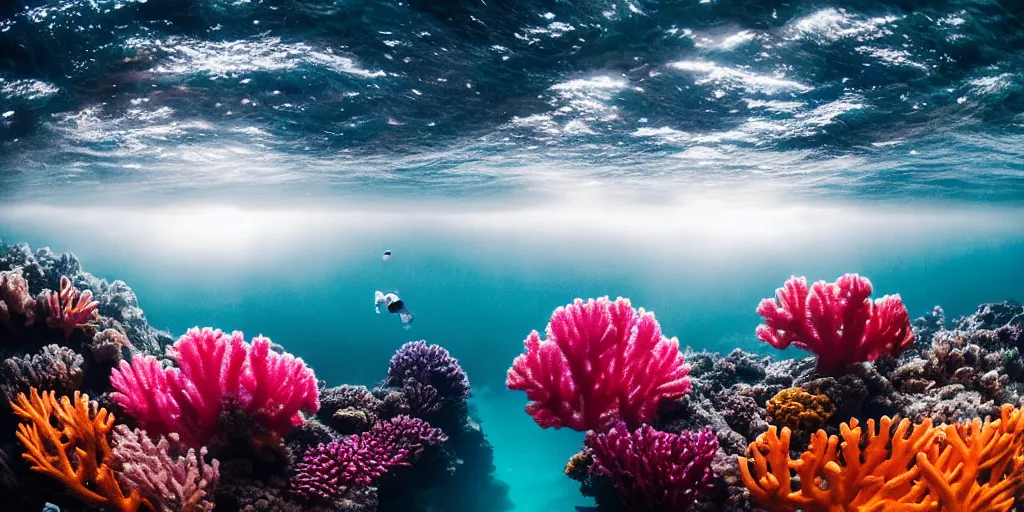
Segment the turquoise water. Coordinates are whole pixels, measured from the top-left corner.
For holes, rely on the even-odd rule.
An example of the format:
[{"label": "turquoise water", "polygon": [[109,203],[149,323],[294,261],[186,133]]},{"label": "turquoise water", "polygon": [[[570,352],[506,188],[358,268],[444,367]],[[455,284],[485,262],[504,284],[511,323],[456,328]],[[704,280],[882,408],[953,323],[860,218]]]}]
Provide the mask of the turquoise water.
[{"label": "turquoise water", "polygon": [[[829,281],[844,272],[859,272],[871,278],[876,294],[900,293],[914,317],[940,303],[950,317],[970,313],[978,303],[1024,297],[1024,230],[1015,211],[948,205],[940,209],[926,205],[910,210],[883,205],[847,204],[803,211],[810,220],[796,227],[785,222],[790,214],[770,208],[708,222],[690,210],[679,210],[680,217],[651,218],[640,210],[609,215],[598,223],[588,214],[456,212],[420,205],[391,217],[334,208],[276,210],[237,208],[169,211],[158,208],[124,210],[83,207],[71,210],[8,206],[0,214],[0,233],[5,238],[78,254],[85,269],[101,277],[123,279],[133,287],[152,326],[179,334],[194,325],[243,330],[248,335],[264,334],[310,362],[319,377],[333,384],[354,383],[371,385],[385,376],[389,357],[404,341],[423,339],[446,346],[462,363],[474,387],[474,406],[495,449],[496,475],[511,485],[511,498],[519,510],[566,510],[588,502],[562,471],[566,459],[580,447],[582,433],[539,429],[523,411],[524,395],[504,390],[504,373],[531,329],[543,329],[552,310],[576,297],[625,296],[656,314],[665,332],[696,350],[728,351],[735,347],[786,356],[758,343],[753,336],[758,299],[769,296],[792,273]],[[397,318],[373,313],[373,290],[397,288],[417,318],[409,332],[402,329]],[[390,262],[380,260],[384,248],[394,251]]]}]

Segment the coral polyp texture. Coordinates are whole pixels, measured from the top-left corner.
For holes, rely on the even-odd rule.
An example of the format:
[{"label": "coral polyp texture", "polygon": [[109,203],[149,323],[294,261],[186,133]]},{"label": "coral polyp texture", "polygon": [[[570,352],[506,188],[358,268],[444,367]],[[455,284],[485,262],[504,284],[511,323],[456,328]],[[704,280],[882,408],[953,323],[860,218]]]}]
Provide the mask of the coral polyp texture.
[{"label": "coral polyp texture", "polygon": [[254,339],[251,345],[245,342],[241,331],[226,337],[221,330],[192,328],[168,350],[179,367],[165,368],[152,356],[137,357],[130,363],[123,360],[111,375],[111,385],[117,390],[111,398],[152,435],[179,433],[186,444],[196,446],[204,444],[218,433],[221,414],[225,406],[236,405],[249,414],[254,421],[276,433],[284,434],[304,422],[302,412],[313,415],[319,408],[318,389],[314,373],[303,361],[289,354],[279,354],[270,350],[270,340],[261,336]]},{"label": "coral polyp texture", "polygon": [[404,344],[391,358],[388,370],[388,385],[399,387],[430,387],[440,399],[448,401],[463,401],[469,398],[471,392],[469,382],[465,373],[456,359],[451,356],[447,350],[440,346],[427,343],[421,340]]},{"label": "coral polyp texture", "polygon": [[756,310],[765,322],[756,329],[756,337],[778,349],[784,349],[792,345],[816,354],[818,370],[826,374],[841,374],[850,364],[877,360],[882,355],[897,356],[915,343],[908,313],[899,295],[887,295],[873,302],[869,298],[872,292],[872,286],[869,280],[856,274],[845,274],[832,283],[817,281],[809,289],[805,278],[792,277],[777,291],[775,299],[763,299]]},{"label": "coral polyp texture", "polygon": [[447,436],[439,429],[433,428],[423,420],[406,416],[399,416],[387,421],[378,423],[366,433],[336,439],[327,444],[320,444],[307,450],[292,480],[292,492],[304,498],[329,500],[338,497],[350,487],[358,485],[370,485],[380,478],[392,467],[409,465],[418,458],[426,446],[437,445],[447,440]]},{"label": "coral polyp texture", "polygon": [[661,400],[681,397],[690,391],[689,367],[685,364],[676,338],[665,338],[653,313],[634,309],[629,300],[620,297],[615,302],[603,297],[586,301],[577,298],[573,303],[555,310],[546,331],[546,338],[542,339],[537,331],[531,332],[524,342],[526,352],[517,357],[508,371],[506,384],[509,389],[525,391],[529,400],[526,411],[541,427],[566,427],[581,431],[604,430],[621,421],[632,429],[654,417]]},{"label": "coral polyp texture", "polygon": [[691,508],[698,497],[713,487],[712,462],[718,449],[718,440],[710,429],[693,432],[668,433],[658,431],[646,424],[631,432],[622,422],[606,433],[589,433],[584,443],[593,453],[589,472],[612,480],[622,510],[657,512],[686,512]]},{"label": "coral polyp texture", "polygon": [[799,387],[782,390],[766,403],[766,409],[770,422],[774,425],[782,427],[788,427],[795,430],[816,430],[823,425],[835,412],[835,408],[827,396],[822,394],[810,394]]}]

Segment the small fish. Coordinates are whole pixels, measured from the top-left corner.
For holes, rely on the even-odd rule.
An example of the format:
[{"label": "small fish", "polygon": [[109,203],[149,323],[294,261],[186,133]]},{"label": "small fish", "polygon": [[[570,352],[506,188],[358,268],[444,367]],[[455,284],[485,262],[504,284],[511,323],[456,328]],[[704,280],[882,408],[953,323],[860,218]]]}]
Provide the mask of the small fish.
[{"label": "small fish", "polygon": [[389,261],[392,253],[391,250],[385,250],[381,259],[385,262]]},{"label": "small fish", "polygon": [[375,293],[375,310],[380,315],[380,306],[383,305],[389,313],[397,313],[402,321],[403,328],[407,330],[411,328],[411,324],[414,319],[414,315],[407,309],[403,300],[398,295],[397,290],[386,294],[378,290]]}]

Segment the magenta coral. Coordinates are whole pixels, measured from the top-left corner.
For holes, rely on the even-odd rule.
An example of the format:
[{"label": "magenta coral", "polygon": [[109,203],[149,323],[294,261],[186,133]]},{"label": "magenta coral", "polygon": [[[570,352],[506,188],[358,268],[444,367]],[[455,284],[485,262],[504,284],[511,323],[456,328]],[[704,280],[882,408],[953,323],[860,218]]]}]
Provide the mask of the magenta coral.
[{"label": "magenta coral", "polygon": [[213,510],[212,494],[219,475],[219,463],[215,458],[209,465],[203,460],[208,450],[204,447],[197,452],[194,448],[186,449],[180,445],[175,434],[161,438],[155,444],[144,431],[137,429],[132,430],[123,425],[118,425],[113,432],[114,443],[113,454],[120,467],[119,479],[123,485],[136,490],[145,498],[158,507],[159,512],[208,512]]},{"label": "magenta coral", "polygon": [[291,483],[292,493],[308,499],[332,499],[344,492],[345,488],[355,485],[370,485],[386,473],[390,467],[411,465],[421,454],[425,446],[443,443],[447,438],[441,430],[420,419],[402,415],[385,422],[379,422],[370,430],[364,433],[336,439],[329,443],[308,448]]},{"label": "magenta coral", "polygon": [[314,413],[319,409],[318,388],[316,379],[313,373],[302,361],[289,354],[279,354],[270,350],[271,341],[267,338],[259,336],[253,340],[249,353],[248,364],[242,378],[242,387],[246,392],[239,397],[243,409],[250,413],[258,422],[276,432],[286,432],[305,422],[299,411]]},{"label": "magenta coral", "polygon": [[653,313],[633,309],[628,299],[620,298],[613,302],[606,297],[585,302],[577,298],[573,304],[556,309],[547,328],[544,341],[535,330],[525,340],[526,353],[519,355],[508,372],[506,384],[510,389],[525,391],[530,401],[525,410],[541,427],[567,427],[577,430],[604,430],[622,420],[633,428],[654,417],[660,400],[680,397],[692,390],[688,366],[684,362],[677,338],[665,338]]},{"label": "magenta coral", "polygon": [[712,488],[714,476],[712,463],[718,448],[717,438],[709,428],[695,433],[686,431],[678,434],[658,431],[646,424],[631,432],[620,422],[608,434],[589,432],[585,442],[592,450],[594,462],[589,471],[611,479],[618,493],[623,510],[653,512],[684,512],[690,509],[700,494]]},{"label": "magenta coral", "polygon": [[873,302],[869,299],[873,288],[869,280],[856,274],[845,274],[834,283],[818,281],[809,289],[805,278],[791,277],[776,293],[776,299],[762,299],[756,311],[766,321],[755,330],[757,338],[779,349],[785,349],[791,344],[816,354],[818,371],[828,374],[839,374],[850,364],[875,360],[883,354],[898,355],[914,343],[908,312],[899,295],[887,295]]},{"label": "magenta coral", "polygon": [[298,357],[270,352],[270,340],[261,336],[254,339],[252,346],[245,342],[242,333],[236,332],[226,337],[221,330],[192,328],[180,338],[169,351],[179,368],[162,368],[157,360],[151,356],[137,357],[129,364],[123,360],[111,375],[111,384],[116,389],[111,398],[132,416],[151,435],[178,433],[187,444],[194,446],[204,444],[218,432],[220,416],[226,402],[234,402],[259,423],[277,433],[284,434],[304,421],[300,412],[314,414],[319,408],[316,379],[312,370]]},{"label": "magenta coral", "polygon": [[89,323],[98,316],[97,309],[100,302],[93,300],[93,293],[88,290],[80,292],[75,288],[67,277],[61,276],[59,293],[49,291],[46,297],[48,309],[47,325],[55,329],[62,329],[67,340],[77,326]]}]

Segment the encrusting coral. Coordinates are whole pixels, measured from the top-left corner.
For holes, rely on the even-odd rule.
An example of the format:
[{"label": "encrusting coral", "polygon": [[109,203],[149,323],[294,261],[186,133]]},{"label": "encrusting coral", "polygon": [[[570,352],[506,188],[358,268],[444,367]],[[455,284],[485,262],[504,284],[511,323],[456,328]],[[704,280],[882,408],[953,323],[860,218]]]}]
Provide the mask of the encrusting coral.
[{"label": "encrusting coral", "polygon": [[205,447],[196,452],[194,448],[186,448],[180,445],[177,434],[171,434],[166,437],[161,436],[158,442],[154,443],[143,430],[133,430],[119,424],[113,431],[114,448],[113,455],[120,468],[119,480],[128,488],[133,488],[158,508],[159,512],[210,512],[215,506],[210,499],[218,477],[219,462],[215,459],[208,465],[204,461],[207,451]]},{"label": "encrusting coral", "polygon": [[134,512],[144,504],[152,508],[134,489],[123,490],[119,484],[112,467],[114,458],[106,437],[114,425],[114,416],[90,401],[88,396],[75,391],[73,400],[64,395],[58,400],[53,391],[45,391],[41,394],[33,387],[28,396],[20,393],[12,404],[13,411],[25,422],[18,425],[17,437],[25,449],[24,458],[34,470],[61,482],[69,492],[91,506],[101,507],[119,512]]},{"label": "encrusting coral", "polygon": [[82,383],[84,358],[68,348],[53,344],[43,347],[38,354],[7,358],[0,366],[0,392],[5,403],[14,401],[19,393],[28,393],[31,388],[52,390],[62,395],[72,394]]},{"label": "encrusting coral", "polygon": [[910,420],[884,417],[877,423],[869,418],[866,429],[855,419],[841,425],[839,435],[828,436],[822,429],[812,436],[809,449],[796,460],[790,458],[791,429],[771,427],[750,446],[747,457],[739,457],[740,474],[753,499],[767,509],[777,512],[832,512],[836,511],[869,512],[1007,512],[1013,508],[1014,497],[1023,491],[1021,471],[1024,467],[1024,426],[1021,411],[1010,405],[1004,405],[999,419],[938,426],[933,426],[930,418],[913,425]]},{"label": "encrusting coral", "polygon": [[35,313],[36,303],[30,294],[28,284],[24,277],[22,270],[19,268],[14,270],[0,272],[0,324],[10,329],[17,329],[30,326],[35,322]]},{"label": "encrusting coral", "polygon": [[665,338],[653,313],[634,309],[628,299],[603,297],[585,302],[581,299],[555,310],[546,331],[546,339],[542,340],[537,331],[531,332],[524,343],[526,352],[517,357],[508,371],[506,385],[509,389],[525,391],[529,400],[526,411],[542,427],[568,427],[579,431],[607,429],[622,420],[632,429],[655,417],[660,400],[682,397],[692,389],[677,338]]},{"label": "encrusting coral", "polygon": [[770,423],[780,427],[788,427],[794,430],[814,431],[821,427],[835,412],[835,408],[827,396],[822,394],[811,394],[798,387],[782,390],[766,403],[766,409]]}]

